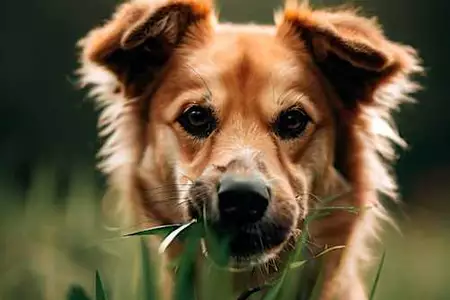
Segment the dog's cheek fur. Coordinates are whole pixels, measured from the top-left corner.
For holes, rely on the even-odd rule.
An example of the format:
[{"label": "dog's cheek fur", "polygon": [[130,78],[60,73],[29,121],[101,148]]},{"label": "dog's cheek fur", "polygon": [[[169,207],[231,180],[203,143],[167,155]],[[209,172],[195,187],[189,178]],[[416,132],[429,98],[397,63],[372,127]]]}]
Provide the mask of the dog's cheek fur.
[{"label": "dog's cheek fur", "polygon": [[158,128],[154,133],[153,143],[149,144],[145,151],[138,169],[138,177],[141,191],[142,211],[145,220],[154,220],[154,222],[167,224],[183,222],[185,206],[177,200],[181,198],[182,193],[185,189],[178,187],[183,181],[183,173],[179,163],[178,148],[179,147],[174,133],[170,127],[166,126],[158,126]]},{"label": "dog's cheek fur", "polygon": [[[82,85],[92,86],[91,95],[97,98],[99,104],[103,109],[99,123],[101,135],[108,138],[99,155],[102,157],[101,168],[109,177],[112,187],[119,190],[121,200],[124,206],[131,206],[134,215],[142,213],[139,201],[141,188],[149,189],[151,187],[143,186],[138,169],[148,145],[153,137],[149,135],[147,124],[148,104],[152,92],[157,86],[176,47],[188,40],[197,39],[201,40],[203,31],[199,29],[210,28],[214,18],[210,1],[204,0],[189,0],[143,1],[137,0],[121,5],[111,19],[102,26],[91,31],[79,44],[81,50],[81,67],[79,71]],[[168,182],[156,182],[155,184],[168,184]],[[166,174],[165,178],[172,177]]]},{"label": "dog's cheek fur", "polygon": [[[396,184],[385,164],[385,160],[394,158],[394,144],[404,145],[392,125],[391,111],[407,98],[407,95],[415,90],[416,86],[411,80],[410,75],[421,71],[416,53],[410,48],[390,41],[385,37],[375,22],[359,16],[353,11],[312,11],[307,5],[295,6],[288,7],[278,18],[279,35],[284,37],[288,45],[302,57],[307,50],[325,79],[332,86],[330,102],[335,111],[336,138],[334,147],[337,151],[332,154],[337,171],[331,164],[323,182],[336,182],[332,185],[316,188],[324,196],[335,196],[345,191],[345,180],[349,183],[352,193],[347,197],[343,197],[332,205],[350,205],[362,210],[357,217],[346,212],[336,212],[315,224],[313,238],[321,244],[331,246],[342,244],[346,246],[346,250],[333,253],[325,258],[325,271],[326,283],[321,299],[331,299],[336,296],[340,299],[366,299],[359,268],[370,255],[369,242],[373,241],[379,228],[376,221],[388,218],[378,199],[379,192],[395,198]],[[346,177],[339,176],[338,171]]]}]

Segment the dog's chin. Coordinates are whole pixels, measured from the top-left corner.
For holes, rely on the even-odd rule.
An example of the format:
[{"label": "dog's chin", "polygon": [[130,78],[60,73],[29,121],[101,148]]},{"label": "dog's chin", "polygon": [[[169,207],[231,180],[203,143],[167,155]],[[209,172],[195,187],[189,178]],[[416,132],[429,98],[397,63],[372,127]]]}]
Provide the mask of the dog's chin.
[{"label": "dog's chin", "polygon": [[250,270],[255,267],[262,265],[266,263],[277,256],[279,251],[276,248],[270,251],[266,251],[251,255],[243,256],[231,253],[226,262],[226,263],[218,261],[210,252],[207,246],[205,241],[202,241],[202,247],[203,253],[207,259],[208,259],[218,268],[233,272],[241,272]]},{"label": "dog's chin", "polygon": [[228,266],[233,270],[245,270],[262,265],[263,265],[269,261],[278,257],[278,255],[282,248],[281,244],[280,246],[269,249],[259,253],[247,256],[243,256],[231,255],[230,260]]},{"label": "dog's chin", "polygon": [[[231,231],[227,230],[220,226],[215,231],[219,233],[219,236],[229,236],[226,240],[228,251],[228,259],[225,268],[239,270],[263,264],[277,256],[291,235],[291,228],[271,223],[261,223],[249,226],[243,226],[237,229]],[[203,251],[207,254],[209,249],[205,246]]]}]

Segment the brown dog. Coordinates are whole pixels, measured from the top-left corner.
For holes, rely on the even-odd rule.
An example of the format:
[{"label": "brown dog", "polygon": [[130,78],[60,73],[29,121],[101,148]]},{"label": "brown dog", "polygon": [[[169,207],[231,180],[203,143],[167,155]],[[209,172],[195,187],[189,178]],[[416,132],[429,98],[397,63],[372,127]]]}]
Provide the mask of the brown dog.
[{"label": "brown dog", "polygon": [[395,198],[396,184],[384,162],[394,157],[393,144],[404,144],[392,126],[390,114],[416,88],[409,76],[421,70],[415,51],[409,47],[389,41],[374,21],[364,18],[349,10],[313,10],[307,5],[288,4],[276,17],[276,26],[219,24],[209,0],[138,0],[121,5],[112,19],[103,26],[94,30],[82,41],[81,76],[83,83],[93,86],[92,93],[104,108],[100,122],[101,134],[109,137],[101,152],[104,172],[110,176],[112,186],[120,191],[123,203],[130,204],[134,221],[153,225],[183,222],[202,216],[220,230],[234,232],[230,247],[235,264],[281,263],[283,253],[289,250],[308,212],[324,205],[323,199],[340,195],[331,205],[356,207],[362,210],[356,215],[339,209],[314,224],[310,233],[315,253],[326,247],[345,245],[345,249],[328,253],[324,258],[324,284],[320,299],[362,300],[367,298],[361,275],[361,267],[367,264],[368,242],[376,237],[377,221],[386,215],[378,200],[379,192]]}]

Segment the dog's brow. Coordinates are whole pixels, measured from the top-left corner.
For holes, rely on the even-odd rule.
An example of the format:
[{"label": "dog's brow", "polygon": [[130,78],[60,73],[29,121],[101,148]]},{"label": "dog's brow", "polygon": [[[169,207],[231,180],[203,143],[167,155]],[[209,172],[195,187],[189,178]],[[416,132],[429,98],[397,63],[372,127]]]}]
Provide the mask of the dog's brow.
[{"label": "dog's brow", "polygon": [[206,97],[205,98],[206,102],[211,102],[212,96],[212,92],[208,85],[206,81],[195,68],[188,64],[186,64],[186,67],[190,69],[202,82],[206,89],[207,93]]},{"label": "dog's brow", "polygon": [[304,105],[304,101],[301,100],[307,100],[308,97],[303,93],[300,93],[294,90],[288,90],[280,95],[276,100],[276,103],[281,106],[282,106]]}]

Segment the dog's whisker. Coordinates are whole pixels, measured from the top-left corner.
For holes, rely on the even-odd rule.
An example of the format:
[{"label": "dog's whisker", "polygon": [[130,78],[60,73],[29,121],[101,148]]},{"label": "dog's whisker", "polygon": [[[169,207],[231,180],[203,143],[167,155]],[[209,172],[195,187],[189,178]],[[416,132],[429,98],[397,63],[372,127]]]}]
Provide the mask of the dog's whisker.
[{"label": "dog's whisker", "polygon": [[150,196],[158,196],[168,194],[177,194],[189,192],[192,197],[198,197],[206,195],[209,195],[209,191],[205,191],[201,190],[202,191],[194,190],[193,190],[189,188],[187,189],[167,190],[162,190],[154,192],[144,191]]},{"label": "dog's whisker", "polygon": [[185,172],[181,170],[177,170],[177,171],[180,175],[190,181],[186,184],[194,184],[192,183],[196,180],[194,179]]},{"label": "dog's whisker", "polygon": [[[262,253],[263,253],[265,248],[264,243],[262,239],[262,234],[261,228],[258,227],[258,233],[257,233],[261,249],[260,247],[261,254]],[[268,275],[270,271],[266,263],[265,263],[261,265],[262,269],[261,271],[263,275]]]},{"label": "dog's whisker", "polygon": [[163,199],[153,200],[152,199],[150,203],[160,204],[161,203],[170,203],[174,204],[183,203],[187,203],[190,201],[187,199],[180,199],[179,197],[175,196],[171,197],[168,197]]},{"label": "dog's whisker", "polygon": [[273,183],[281,182],[284,181],[280,178],[274,176],[270,176],[272,177],[266,179],[267,183],[270,183],[268,184]]},{"label": "dog's whisker", "polygon": [[179,197],[178,195],[165,195],[164,197],[150,198],[149,199],[148,204],[156,204],[171,203],[169,202],[176,203],[184,202],[188,203],[189,201],[184,199],[187,199],[183,197]]},{"label": "dog's whisker", "polygon": [[190,183],[174,183],[170,184],[166,184],[155,187],[156,188],[162,188],[172,186],[178,186],[189,185],[193,185]]},{"label": "dog's whisker", "polygon": [[148,196],[151,197],[157,197],[165,195],[179,195],[180,193],[184,193],[189,191],[188,189],[186,190],[164,190],[153,192],[151,192],[145,191]]},{"label": "dog's whisker", "polygon": [[194,185],[191,183],[177,183],[175,184],[170,184],[156,187],[148,188],[144,188],[145,190],[150,191],[164,189],[170,188],[183,187],[190,187]]}]

